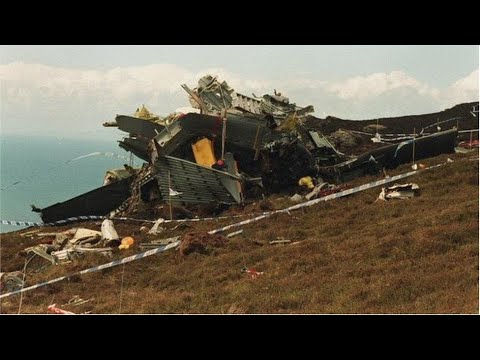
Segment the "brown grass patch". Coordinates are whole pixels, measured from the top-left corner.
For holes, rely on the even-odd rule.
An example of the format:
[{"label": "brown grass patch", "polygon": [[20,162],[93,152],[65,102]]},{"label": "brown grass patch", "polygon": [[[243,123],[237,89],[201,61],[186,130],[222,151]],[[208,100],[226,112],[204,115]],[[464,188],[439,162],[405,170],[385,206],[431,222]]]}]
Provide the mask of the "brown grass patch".
[{"label": "brown grass patch", "polygon": [[180,254],[184,256],[194,253],[204,254],[208,254],[212,252],[213,248],[224,247],[228,239],[223,236],[216,234],[209,234],[205,232],[197,232],[195,233],[188,233],[183,236],[181,240],[181,244],[179,248]]}]

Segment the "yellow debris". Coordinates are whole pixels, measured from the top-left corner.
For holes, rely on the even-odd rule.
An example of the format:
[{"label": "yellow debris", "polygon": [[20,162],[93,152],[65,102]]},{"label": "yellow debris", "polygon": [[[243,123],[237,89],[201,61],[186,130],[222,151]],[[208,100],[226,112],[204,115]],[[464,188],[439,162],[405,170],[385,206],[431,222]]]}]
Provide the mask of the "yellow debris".
[{"label": "yellow debris", "polygon": [[142,106],[139,110],[138,107],[135,113],[134,112],[134,117],[140,118],[146,120],[154,121],[159,119],[159,117],[151,113],[145,106],[146,105],[142,105]]},{"label": "yellow debris", "polygon": [[134,239],[131,237],[126,237],[122,239],[121,244],[120,246],[119,244],[119,249],[129,249],[134,243]]},{"label": "yellow debris", "polygon": [[303,176],[300,180],[299,178],[298,184],[301,186],[305,186],[309,189],[314,189],[315,186],[314,185],[312,177],[308,176],[304,177]]},{"label": "yellow debris", "polygon": [[191,145],[194,155],[196,163],[202,165],[210,167],[217,162],[214,152],[213,146],[213,142],[207,138],[204,138]]}]

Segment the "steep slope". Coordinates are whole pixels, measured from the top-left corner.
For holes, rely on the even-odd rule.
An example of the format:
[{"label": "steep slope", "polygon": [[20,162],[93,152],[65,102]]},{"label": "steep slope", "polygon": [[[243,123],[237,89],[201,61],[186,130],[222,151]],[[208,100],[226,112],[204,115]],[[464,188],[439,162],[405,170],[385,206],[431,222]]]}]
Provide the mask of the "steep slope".
[{"label": "steep slope", "polygon": [[[426,165],[444,163],[449,156],[455,162],[415,175],[405,181],[418,183],[422,194],[410,200],[385,202],[375,201],[381,189],[377,188],[287,214],[277,215],[243,227],[243,234],[230,239],[225,246],[216,248],[207,254],[192,253],[185,256],[174,250],[126,264],[122,289],[122,266],[80,276],[25,293],[23,298],[22,313],[45,313],[48,305],[54,303],[60,306],[76,295],[93,301],[78,307],[62,306],[74,312],[117,313],[120,309],[120,293],[122,313],[478,313],[478,223],[479,209],[478,153],[443,155],[423,161]],[[21,237],[16,233],[1,234],[1,249],[2,271],[21,270],[24,261],[17,252],[36,242]],[[53,266],[27,279],[29,285],[109,261],[105,258],[93,255],[69,265]],[[132,235],[136,240],[137,246],[124,252],[117,252],[116,257],[131,255],[140,251],[138,244],[149,237],[139,230],[141,223],[115,222],[120,236]],[[234,221],[192,222],[187,229],[166,230],[164,234],[153,238],[164,238],[189,232],[206,231]],[[231,209],[229,213],[256,212],[266,208],[282,208],[292,204],[285,198],[273,198],[241,209]],[[0,301],[1,313],[17,313],[20,296],[13,296]],[[72,227],[99,228],[99,223],[83,222],[48,230],[55,231]],[[265,273],[254,279],[240,270],[245,266]],[[280,246],[268,244],[279,236],[296,244]],[[366,177],[353,181],[350,185],[366,183],[380,177]],[[405,164],[388,175],[393,175],[411,170]]]}]

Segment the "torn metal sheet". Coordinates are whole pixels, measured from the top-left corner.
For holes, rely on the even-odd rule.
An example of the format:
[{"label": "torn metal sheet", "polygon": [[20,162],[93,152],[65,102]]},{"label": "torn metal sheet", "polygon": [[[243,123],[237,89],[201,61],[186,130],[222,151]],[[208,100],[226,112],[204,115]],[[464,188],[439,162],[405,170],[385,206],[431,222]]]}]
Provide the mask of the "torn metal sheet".
[{"label": "torn metal sheet", "polygon": [[132,175],[131,170],[124,168],[119,168],[117,169],[113,169],[107,170],[104,179],[104,185],[107,185],[114,182],[127,178]]},{"label": "torn metal sheet", "polygon": [[321,148],[322,147],[329,147],[327,148],[333,147],[331,144],[323,135],[321,137],[320,134],[316,131],[308,131],[309,134],[317,147]]},{"label": "torn metal sheet", "polygon": [[[379,148],[363,154],[355,158],[334,166],[335,178],[338,182],[347,181],[366,174],[377,173],[383,168],[391,169],[396,167],[401,164],[411,162],[413,158],[413,139],[398,144],[394,144]],[[457,135],[457,131],[455,128],[450,130],[445,131],[426,136],[419,137],[415,139],[415,159],[417,160],[438,155],[444,153],[454,153],[455,142]],[[324,174],[328,177],[328,171]]]},{"label": "torn metal sheet", "polygon": [[139,158],[145,161],[149,161],[149,140],[141,138],[132,137],[128,137],[118,142],[120,147],[125,150],[132,153]]},{"label": "torn metal sheet", "polygon": [[241,178],[226,172],[205,167],[192,162],[181,159],[168,156],[161,156],[155,164],[156,173],[156,177],[163,200],[169,200],[169,188],[181,194],[171,197],[171,202],[200,203],[216,203],[233,204],[242,202],[242,194],[237,191],[239,187],[236,185],[241,184]]},{"label": "torn metal sheet", "polygon": [[171,244],[177,242],[180,238],[180,236],[175,236],[177,237],[173,237],[162,239],[153,240],[147,243],[143,243],[139,246],[142,250],[147,249],[157,248],[157,247],[166,245]]},{"label": "torn metal sheet", "polygon": [[202,109],[202,111],[216,115],[225,110],[230,113],[249,113],[255,115],[271,115],[277,122],[285,118],[289,115],[295,113],[300,116],[305,115],[314,111],[313,106],[300,107],[293,103],[285,96],[275,90],[273,94],[266,94],[261,97],[251,97],[235,92],[225,81],[219,82],[215,76],[210,75],[206,75],[199,79],[197,88],[191,90],[185,85],[182,86],[190,96],[190,101],[193,107]]},{"label": "torn metal sheet", "polygon": [[40,244],[35,246],[26,248],[23,252],[28,255],[28,254],[33,253],[43,258],[48,261],[52,264],[56,264],[57,262],[56,258],[50,254],[52,253],[52,252],[58,249],[58,247],[46,245],[47,244]]},{"label": "torn metal sheet", "polygon": [[166,229],[162,227],[158,227],[166,220],[162,218],[159,218],[154,224],[150,230],[149,229],[148,234],[153,235],[157,235]]},{"label": "torn metal sheet", "polygon": [[120,130],[127,132],[133,135],[138,135],[147,139],[151,139],[159,133],[164,129],[164,125],[160,124],[156,122],[126,115],[117,115],[115,119],[117,125]]},{"label": "torn metal sheet", "polygon": [[395,184],[391,187],[383,188],[382,189],[378,199],[385,201],[389,199],[406,199],[411,198],[418,195],[419,190],[419,186],[415,183],[411,183],[407,184]]},{"label": "torn metal sheet", "polygon": [[52,205],[45,208],[41,209],[41,217],[43,222],[47,223],[74,217],[94,215],[103,216],[116,208],[129,198],[130,194],[130,184],[133,178],[130,177],[98,188],[63,202]]},{"label": "torn metal sheet", "polygon": [[73,252],[75,252],[71,249],[62,249],[64,250],[54,251],[53,250],[52,255],[55,259],[55,264],[64,264],[72,262],[74,258]]},{"label": "torn metal sheet", "polygon": [[3,292],[10,292],[18,290],[22,288],[24,284],[23,277],[23,273],[20,271],[15,271],[13,272],[0,272],[0,291]]},{"label": "torn metal sheet", "polygon": [[103,234],[99,231],[97,231],[84,228],[77,228],[74,233],[74,237],[70,240],[68,241],[72,244],[74,244],[83,240],[94,237],[99,237]]}]

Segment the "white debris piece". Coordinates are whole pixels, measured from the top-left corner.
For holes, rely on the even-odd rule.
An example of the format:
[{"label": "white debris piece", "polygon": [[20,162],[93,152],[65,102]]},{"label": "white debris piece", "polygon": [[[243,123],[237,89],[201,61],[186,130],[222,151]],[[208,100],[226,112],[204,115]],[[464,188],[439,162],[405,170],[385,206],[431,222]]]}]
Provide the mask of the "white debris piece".
[{"label": "white debris piece", "polygon": [[407,184],[402,184],[404,185],[396,184],[387,188],[382,188],[381,192],[379,195],[378,199],[385,201],[389,199],[407,199],[413,197],[417,195],[420,188],[416,183],[411,183]]},{"label": "white debris piece", "polygon": [[303,196],[302,196],[298,194],[294,194],[291,198],[290,196],[290,200],[293,202],[299,203],[303,200]]},{"label": "white debris piece", "polygon": [[101,228],[102,240],[105,240],[105,245],[108,246],[114,246],[118,245],[119,241],[119,236],[114,227],[113,222],[112,220],[106,219],[102,222]]},{"label": "white debris piece", "polygon": [[166,229],[162,227],[158,228],[160,227],[158,226],[166,220],[163,218],[159,218],[148,232],[148,234],[153,235],[157,235],[162,232],[162,231]]},{"label": "white debris piece", "polygon": [[315,187],[310,193],[308,193],[305,197],[307,200],[311,200],[312,198],[316,198],[321,190],[326,186],[329,184],[325,182],[316,186]]}]

